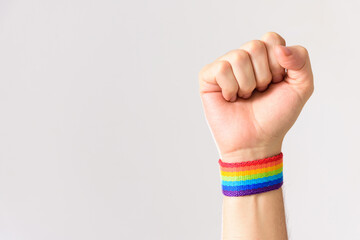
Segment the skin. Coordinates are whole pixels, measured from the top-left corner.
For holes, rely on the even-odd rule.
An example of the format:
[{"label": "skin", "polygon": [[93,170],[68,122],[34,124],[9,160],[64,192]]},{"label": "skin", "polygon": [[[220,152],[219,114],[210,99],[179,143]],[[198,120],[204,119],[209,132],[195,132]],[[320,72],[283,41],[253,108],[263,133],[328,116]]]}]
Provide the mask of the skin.
[{"label": "skin", "polygon": [[[259,40],[253,40],[236,49],[229,52],[204,67],[199,74],[200,93],[206,117],[224,162],[238,162],[254,160],[276,155],[281,152],[281,147],[285,135],[295,122],[306,102],[310,97],[314,90],[312,70],[307,50],[301,46],[295,46],[285,47],[285,41],[278,33],[268,32]],[[287,239],[284,209],[283,204],[282,189],[245,197],[224,197],[223,204],[223,239],[267,239]]]}]

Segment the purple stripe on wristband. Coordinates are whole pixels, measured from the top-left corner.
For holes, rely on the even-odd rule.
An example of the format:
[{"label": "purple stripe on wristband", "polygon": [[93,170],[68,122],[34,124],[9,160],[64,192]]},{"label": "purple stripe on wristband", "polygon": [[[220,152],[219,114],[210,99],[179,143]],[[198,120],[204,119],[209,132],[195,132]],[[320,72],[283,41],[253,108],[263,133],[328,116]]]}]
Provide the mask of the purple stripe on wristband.
[{"label": "purple stripe on wristband", "polygon": [[273,190],[280,188],[283,184],[283,182],[270,186],[256,189],[243,190],[241,191],[229,191],[223,190],[223,194],[226,196],[244,196],[249,195],[256,194]]}]

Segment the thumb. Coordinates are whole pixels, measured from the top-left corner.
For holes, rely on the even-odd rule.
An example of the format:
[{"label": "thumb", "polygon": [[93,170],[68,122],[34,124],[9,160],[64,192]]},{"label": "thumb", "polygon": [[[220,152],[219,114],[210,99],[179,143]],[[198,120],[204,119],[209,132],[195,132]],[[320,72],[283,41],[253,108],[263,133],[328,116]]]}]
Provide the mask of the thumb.
[{"label": "thumb", "polygon": [[275,54],[277,59],[279,63],[283,68],[287,69],[287,76],[285,80],[292,84],[301,85],[305,85],[312,86],[313,82],[313,76],[309,57],[308,52],[304,47],[300,46],[293,46],[287,47],[279,45],[275,47]]}]

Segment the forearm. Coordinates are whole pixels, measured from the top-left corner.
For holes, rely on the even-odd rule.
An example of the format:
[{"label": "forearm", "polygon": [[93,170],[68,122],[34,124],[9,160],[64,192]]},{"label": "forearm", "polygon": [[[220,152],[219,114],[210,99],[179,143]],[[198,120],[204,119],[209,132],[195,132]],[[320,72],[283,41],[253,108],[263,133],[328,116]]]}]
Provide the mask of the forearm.
[{"label": "forearm", "polygon": [[281,188],[276,190],[259,194],[239,197],[230,197],[224,196],[223,201],[223,234],[222,239],[225,240],[287,240],[286,224],[282,191]]},{"label": "forearm", "polygon": [[307,50],[301,46],[286,46],[285,40],[278,34],[270,32],[263,36],[261,40],[253,40],[225,54],[203,68],[199,74],[200,93],[206,118],[223,159],[219,160],[224,198],[223,207],[223,240],[282,240],[287,239],[283,199],[281,187],[283,183],[281,144],[287,132],[295,122],[306,102],[310,97],[314,89],[313,78],[310,60]]}]

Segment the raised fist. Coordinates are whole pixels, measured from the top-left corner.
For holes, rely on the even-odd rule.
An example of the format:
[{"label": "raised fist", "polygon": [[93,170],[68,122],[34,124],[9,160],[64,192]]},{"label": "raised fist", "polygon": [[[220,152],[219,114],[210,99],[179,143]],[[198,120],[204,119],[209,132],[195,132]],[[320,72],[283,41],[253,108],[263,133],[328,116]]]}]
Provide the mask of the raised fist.
[{"label": "raised fist", "polygon": [[287,132],[295,122],[302,108],[313,92],[313,76],[307,50],[300,46],[285,47],[285,40],[278,34],[269,32],[260,40],[254,40],[247,43],[238,49],[233,50],[204,67],[199,74],[200,92],[206,117],[224,162],[237,162],[258,159],[278,154],[281,150],[282,140]]}]

